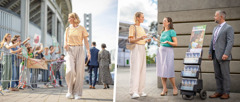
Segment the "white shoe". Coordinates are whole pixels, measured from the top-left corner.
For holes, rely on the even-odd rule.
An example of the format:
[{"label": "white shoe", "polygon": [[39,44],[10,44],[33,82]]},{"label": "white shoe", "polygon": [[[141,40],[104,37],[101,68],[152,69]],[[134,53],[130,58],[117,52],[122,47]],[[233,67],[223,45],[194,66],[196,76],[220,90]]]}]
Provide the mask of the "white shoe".
[{"label": "white shoe", "polygon": [[130,97],[133,99],[139,98],[140,97],[139,94],[135,93]]},{"label": "white shoe", "polygon": [[70,98],[68,99],[72,98],[72,94],[71,93],[67,93],[66,96],[66,98]]},{"label": "white shoe", "polygon": [[141,95],[142,97],[146,97],[148,95],[146,93],[142,92]]},{"label": "white shoe", "polygon": [[81,98],[81,97],[77,95],[73,96],[75,97],[75,100],[80,100]]},{"label": "white shoe", "polygon": [[8,93],[11,91],[7,89],[6,89],[2,91]]}]

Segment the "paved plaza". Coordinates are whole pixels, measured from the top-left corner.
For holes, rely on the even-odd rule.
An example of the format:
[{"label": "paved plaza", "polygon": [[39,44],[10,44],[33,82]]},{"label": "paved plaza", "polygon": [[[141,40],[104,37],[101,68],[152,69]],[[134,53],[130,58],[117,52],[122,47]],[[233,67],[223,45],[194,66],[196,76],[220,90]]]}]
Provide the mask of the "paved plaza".
[{"label": "paved plaza", "polygon": [[[118,68],[117,72],[117,89],[116,98],[116,102],[190,102],[190,100],[184,100],[182,99],[182,95],[178,94],[178,96],[173,96],[172,93],[172,89],[168,89],[168,95],[166,96],[160,96],[161,91],[162,93],[162,88],[157,88],[157,82],[156,71],[156,67],[152,66],[147,68],[146,79],[146,84],[145,93],[149,94],[148,95],[147,97],[141,97],[137,99],[131,99],[130,95],[128,94],[129,86],[129,77],[130,73],[129,71],[129,67],[122,67]],[[201,100],[199,96],[199,94],[197,94],[191,102],[239,102],[240,100],[240,93],[231,93],[230,95],[230,99],[226,100],[222,100],[218,98],[216,99],[211,99],[207,98],[206,100]],[[207,94],[210,95],[214,93],[215,92],[209,91],[207,91]],[[179,84],[178,82],[177,84]]]},{"label": "paved plaza", "polygon": [[[4,96],[0,95],[0,102],[112,102],[113,100],[113,87],[115,86],[110,85],[110,89],[103,89],[103,85],[98,85],[97,84],[96,89],[89,89],[87,84],[84,85],[83,95],[81,99],[82,100],[68,99],[65,96],[67,92],[67,88],[65,83],[63,89],[62,87],[52,88],[54,87],[47,88],[37,88],[33,90],[29,89],[19,90],[21,91],[15,92],[11,91],[10,93],[3,93],[5,94]],[[39,86],[41,87],[43,85]]]}]

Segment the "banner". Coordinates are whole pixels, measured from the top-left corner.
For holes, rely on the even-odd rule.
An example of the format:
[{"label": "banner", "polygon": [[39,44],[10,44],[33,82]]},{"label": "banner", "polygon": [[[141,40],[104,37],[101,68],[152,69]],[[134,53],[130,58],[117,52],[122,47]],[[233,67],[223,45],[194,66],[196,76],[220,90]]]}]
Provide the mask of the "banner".
[{"label": "banner", "polygon": [[41,40],[41,36],[37,34],[35,34],[34,37],[33,45],[39,45]]},{"label": "banner", "polygon": [[37,59],[29,58],[27,61],[27,68],[35,68],[48,70],[47,66],[47,62],[45,60]]},{"label": "banner", "polygon": [[200,52],[198,51],[202,49],[204,36],[205,35],[206,25],[202,25],[200,26],[195,26],[193,27],[190,39],[189,50],[191,52]]}]

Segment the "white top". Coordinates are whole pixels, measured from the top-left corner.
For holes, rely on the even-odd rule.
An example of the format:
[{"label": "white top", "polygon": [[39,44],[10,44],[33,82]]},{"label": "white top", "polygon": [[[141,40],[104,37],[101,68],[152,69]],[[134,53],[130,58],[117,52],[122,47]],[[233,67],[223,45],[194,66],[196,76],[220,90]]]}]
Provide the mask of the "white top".
[{"label": "white top", "polygon": [[6,42],[5,42],[2,48],[2,50],[4,53],[4,55],[10,55],[10,49],[8,49],[7,50],[6,45],[11,46],[11,44]]}]

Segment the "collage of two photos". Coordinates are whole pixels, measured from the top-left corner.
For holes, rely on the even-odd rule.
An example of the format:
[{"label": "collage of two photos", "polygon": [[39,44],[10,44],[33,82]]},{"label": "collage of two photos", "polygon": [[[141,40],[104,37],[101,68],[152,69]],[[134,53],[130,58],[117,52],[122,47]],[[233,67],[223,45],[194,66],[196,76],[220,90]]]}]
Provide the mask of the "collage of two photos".
[{"label": "collage of two photos", "polygon": [[205,102],[238,102],[240,90],[237,88],[240,84],[238,80],[239,74],[240,56],[238,52],[240,51],[239,31],[240,17],[240,2],[237,0],[205,0],[201,1],[195,0],[129,0],[19,0],[0,0],[0,82],[0,102],[184,102],[188,101]]}]

